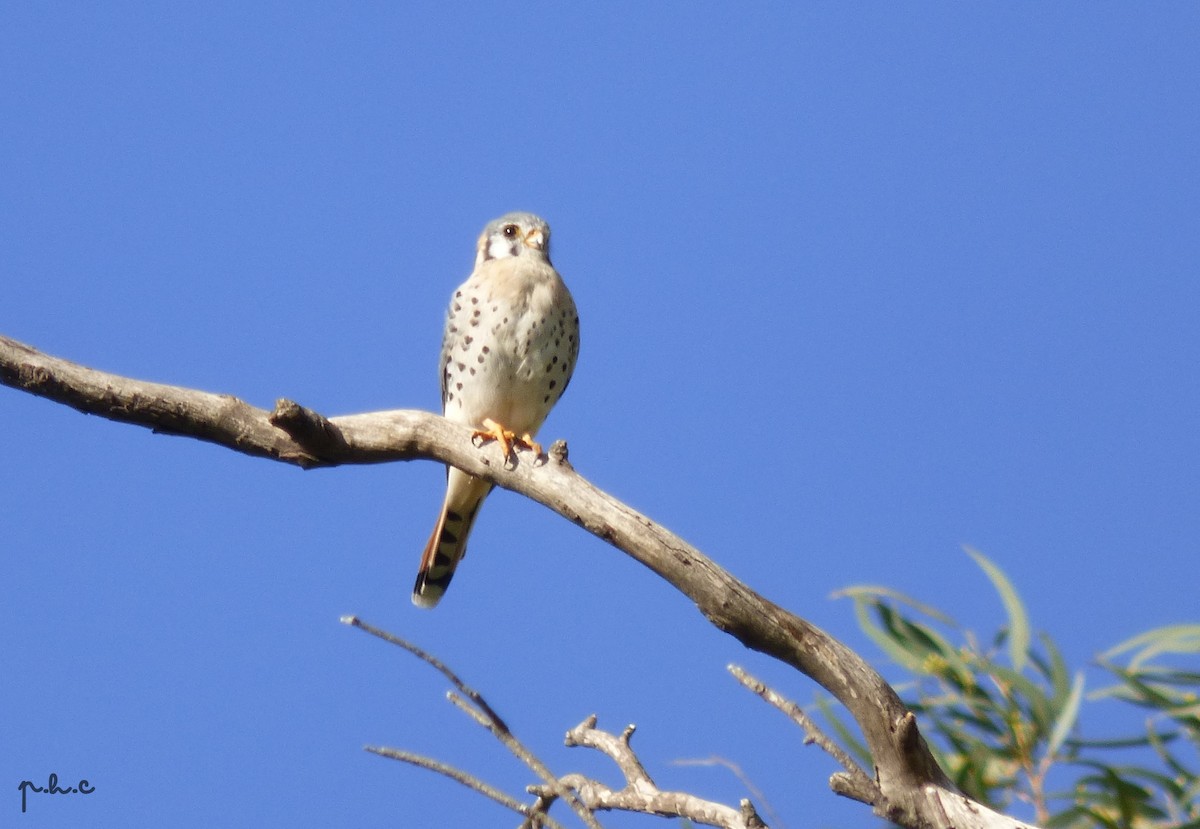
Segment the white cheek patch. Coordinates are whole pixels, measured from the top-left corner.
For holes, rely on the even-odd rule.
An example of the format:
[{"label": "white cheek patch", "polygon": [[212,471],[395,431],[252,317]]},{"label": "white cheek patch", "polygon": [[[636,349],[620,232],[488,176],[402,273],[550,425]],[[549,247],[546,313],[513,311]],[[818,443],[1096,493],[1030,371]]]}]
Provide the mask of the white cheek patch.
[{"label": "white cheek patch", "polygon": [[495,259],[510,258],[517,255],[517,242],[500,235],[496,235],[489,240],[487,254],[489,259]]}]

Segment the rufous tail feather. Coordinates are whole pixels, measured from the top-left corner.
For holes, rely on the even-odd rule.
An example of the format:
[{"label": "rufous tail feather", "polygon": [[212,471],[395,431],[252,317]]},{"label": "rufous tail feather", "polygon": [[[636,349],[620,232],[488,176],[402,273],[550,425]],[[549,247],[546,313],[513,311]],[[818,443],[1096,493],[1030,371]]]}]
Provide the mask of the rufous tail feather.
[{"label": "rufous tail feather", "polygon": [[456,469],[451,469],[448,478],[447,495],[440,515],[423,553],[412,595],[412,602],[419,607],[432,608],[441,600],[452,578],[459,562],[465,556],[467,539],[480,506],[491,487],[487,482],[468,476]]}]

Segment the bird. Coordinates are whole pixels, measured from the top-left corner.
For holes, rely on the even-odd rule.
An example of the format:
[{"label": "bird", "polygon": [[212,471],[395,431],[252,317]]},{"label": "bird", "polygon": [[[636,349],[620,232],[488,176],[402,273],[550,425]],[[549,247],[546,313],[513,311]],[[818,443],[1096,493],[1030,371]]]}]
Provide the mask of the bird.
[{"label": "bird", "polygon": [[[453,292],[447,313],[440,357],[442,407],[445,418],[473,428],[472,442],[498,441],[507,462],[516,448],[531,451],[535,459],[543,454],[534,437],[570,382],[579,352],[579,316],[572,296],[550,260],[550,227],[543,219],[531,213],[513,211],[488,223],[477,240],[474,268],[467,280]],[[412,596],[414,605],[431,609],[441,600],[465,551],[469,533],[492,484],[447,465],[447,486],[442,508],[422,556]]]}]

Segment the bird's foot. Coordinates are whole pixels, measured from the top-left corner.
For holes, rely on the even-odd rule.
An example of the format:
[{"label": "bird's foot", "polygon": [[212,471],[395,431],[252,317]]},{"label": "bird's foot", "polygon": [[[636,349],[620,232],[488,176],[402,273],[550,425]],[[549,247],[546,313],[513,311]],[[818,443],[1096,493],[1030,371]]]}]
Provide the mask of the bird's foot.
[{"label": "bird's foot", "polygon": [[503,457],[507,460],[514,457],[513,452],[516,448],[532,450],[537,458],[542,455],[542,448],[528,432],[519,437],[512,431],[491,419],[487,418],[483,422],[484,429],[476,429],[472,436],[472,440],[479,440],[480,447],[493,439],[500,444],[503,453]]},{"label": "bird's foot", "polygon": [[535,458],[539,457],[543,455],[543,450],[541,445],[535,441],[529,433],[525,433],[516,441],[516,445],[533,452]]}]

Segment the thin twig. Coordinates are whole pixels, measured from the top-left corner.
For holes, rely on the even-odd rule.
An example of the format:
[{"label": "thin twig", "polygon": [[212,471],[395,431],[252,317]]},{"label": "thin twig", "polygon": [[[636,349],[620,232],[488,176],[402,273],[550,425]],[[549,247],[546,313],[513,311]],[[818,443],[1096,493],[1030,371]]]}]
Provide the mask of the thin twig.
[{"label": "thin twig", "polygon": [[[600,810],[620,810],[687,819],[694,823],[726,829],[767,829],[750,801],[743,798],[737,809],[683,792],[660,790],[651,778],[631,747],[630,741],[635,729],[631,724],[619,736],[596,728],[597,719],[593,714],[567,733],[567,745],[593,748],[609,756],[621,771],[626,785],[618,791],[580,774],[566,774],[560,782],[577,792],[590,808]],[[547,797],[551,792],[539,787],[529,790],[535,794]]]},{"label": "thin twig", "polygon": [[545,814],[535,811],[536,806],[527,805],[469,773],[455,767],[425,756],[394,748],[373,746],[364,746],[365,750],[374,754],[424,768],[441,774],[474,790],[513,811],[517,812],[528,819],[535,816],[551,829],[566,829],[562,825]]},{"label": "thin twig", "polygon": [[389,643],[405,649],[443,674],[456,688],[482,711],[495,725],[497,729],[507,733],[511,733],[502,719],[490,706],[479,692],[469,686],[447,666],[437,658],[410,642],[372,625],[353,615],[348,615],[341,618],[341,622],[360,629]]},{"label": "thin twig", "polygon": [[469,686],[441,661],[419,647],[403,639],[363,621],[355,615],[342,616],[342,622],[402,648],[438,670],[473,704],[474,709],[461,697],[453,693],[448,693],[448,699],[483,727],[489,730],[497,739],[549,786],[559,789],[558,793],[590,829],[603,829],[590,810],[574,792],[564,787],[546,765],[521,743],[479,692]]},{"label": "thin twig", "polygon": [[685,766],[722,766],[732,773],[754,798],[758,802],[762,805],[776,829],[787,829],[781,817],[772,807],[764,792],[758,788],[738,764],[716,755],[707,758],[683,758],[672,761],[672,765]]},{"label": "thin twig", "polygon": [[779,694],[738,666],[730,664],[727,669],[742,685],[784,713],[805,732],[807,742],[815,743],[833,757],[846,771],[856,786],[869,787],[878,793],[878,786],[853,760],[839,745],[822,732],[813,720],[795,703]]},{"label": "thin twig", "polygon": [[582,820],[592,829],[603,829],[592,812],[571,788],[564,786],[548,767],[509,731],[494,727],[486,713],[470,707],[466,700],[451,692],[447,694],[449,700],[479,724],[490,731],[498,740],[542,779],[543,783],[555,789],[558,796],[565,800]]}]

